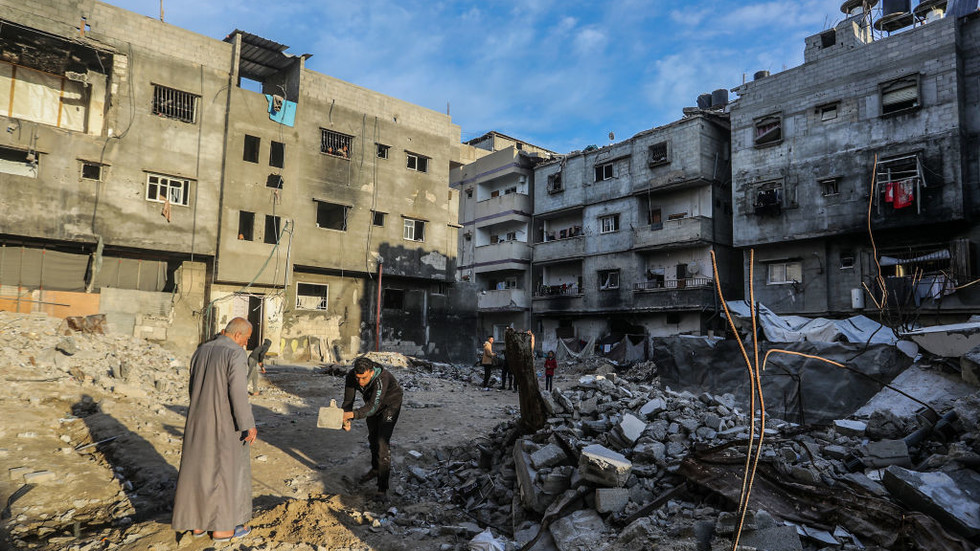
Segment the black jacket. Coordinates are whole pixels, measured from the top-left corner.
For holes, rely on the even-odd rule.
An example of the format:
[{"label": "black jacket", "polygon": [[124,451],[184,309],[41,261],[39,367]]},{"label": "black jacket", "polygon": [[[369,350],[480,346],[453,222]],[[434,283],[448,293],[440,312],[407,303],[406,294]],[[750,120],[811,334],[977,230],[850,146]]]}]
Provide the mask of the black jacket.
[{"label": "black jacket", "polygon": [[[363,389],[359,386],[353,369],[346,374],[344,397],[342,407],[343,411],[353,411],[355,419],[361,419],[373,416],[388,409],[397,409],[401,407],[403,392],[393,375],[386,369],[379,367],[380,371]],[[353,409],[356,390],[360,390],[365,405],[357,410]]]}]

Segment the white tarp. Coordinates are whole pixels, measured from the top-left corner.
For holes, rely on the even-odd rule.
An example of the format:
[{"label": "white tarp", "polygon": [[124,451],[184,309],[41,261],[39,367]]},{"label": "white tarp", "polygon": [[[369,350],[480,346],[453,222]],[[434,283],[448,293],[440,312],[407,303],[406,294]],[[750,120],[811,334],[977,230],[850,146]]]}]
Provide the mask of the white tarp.
[{"label": "white tarp", "polygon": [[[808,318],[797,316],[781,316],[774,313],[761,303],[757,303],[758,309],[757,323],[762,329],[767,340],[775,343],[800,342],[834,342],[843,341],[862,344],[870,340],[871,344],[896,344],[897,339],[891,330],[863,315],[858,315],[842,320],[834,320],[823,318]],[[750,323],[751,311],[749,305],[744,300],[728,301],[728,307],[737,321],[747,328]]]},{"label": "white tarp", "polygon": [[[582,349],[578,352],[571,350],[566,342],[566,339],[558,339],[558,344],[556,352],[556,361],[580,360],[594,356],[595,341],[595,337],[591,337]],[[573,341],[576,339],[568,339]]]}]

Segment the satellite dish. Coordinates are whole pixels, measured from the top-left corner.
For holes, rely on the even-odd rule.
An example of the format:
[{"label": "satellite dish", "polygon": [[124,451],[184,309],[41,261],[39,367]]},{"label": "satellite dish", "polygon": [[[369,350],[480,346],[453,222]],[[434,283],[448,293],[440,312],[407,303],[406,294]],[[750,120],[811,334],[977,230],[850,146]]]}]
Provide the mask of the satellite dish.
[{"label": "satellite dish", "polygon": [[694,275],[699,273],[700,269],[700,267],[698,263],[694,262],[688,264],[687,269],[688,273]]},{"label": "satellite dish", "polygon": [[608,133],[608,137],[610,141],[613,141],[615,138],[614,132],[611,131]]}]

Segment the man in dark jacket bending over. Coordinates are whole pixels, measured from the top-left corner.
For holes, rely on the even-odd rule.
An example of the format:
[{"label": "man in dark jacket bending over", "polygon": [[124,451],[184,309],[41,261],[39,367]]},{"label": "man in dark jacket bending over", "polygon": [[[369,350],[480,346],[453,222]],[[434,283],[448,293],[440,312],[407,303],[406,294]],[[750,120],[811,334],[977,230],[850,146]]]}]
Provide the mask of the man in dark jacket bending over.
[{"label": "man in dark jacket bending over", "polygon": [[[376,497],[384,499],[387,494],[390,472],[390,440],[399,415],[402,401],[403,391],[391,373],[363,356],[357,358],[345,379],[343,429],[351,430],[350,419],[366,419],[369,435],[372,468],[358,480],[363,483],[377,476],[378,482],[378,491]],[[355,390],[360,390],[365,406],[354,410]]]}]

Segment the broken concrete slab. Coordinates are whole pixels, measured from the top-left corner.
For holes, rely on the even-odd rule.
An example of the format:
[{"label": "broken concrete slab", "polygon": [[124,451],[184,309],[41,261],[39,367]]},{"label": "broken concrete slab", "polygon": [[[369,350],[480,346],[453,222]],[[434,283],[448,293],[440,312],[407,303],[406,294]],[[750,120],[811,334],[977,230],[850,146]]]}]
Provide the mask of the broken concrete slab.
[{"label": "broken concrete slab", "polygon": [[654,398],[645,403],[639,410],[640,415],[649,419],[666,410],[667,408],[667,404],[665,400],[661,398]]},{"label": "broken concrete slab", "polygon": [[549,528],[557,547],[561,550],[590,549],[598,548],[602,542],[605,525],[601,517],[594,510],[586,509],[576,511],[565,517],[556,520]]},{"label": "broken concrete slab", "polygon": [[602,514],[619,512],[623,510],[629,502],[630,498],[630,493],[628,489],[624,488],[597,488],[595,495],[595,509],[598,513]]},{"label": "broken concrete slab", "polygon": [[559,464],[567,459],[565,452],[561,447],[555,444],[548,444],[548,445],[531,454],[530,459],[532,464],[535,469],[541,469],[551,467]]},{"label": "broken concrete slab", "polygon": [[43,470],[24,474],[23,477],[24,482],[30,484],[35,484],[51,482],[57,479],[57,476],[53,471]]},{"label": "broken concrete slab", "polygon": [[965,353],[960,358],[961,376],[964,381],[975,386],[980,386],[980,344]]},{"label": "broken concrete slab", "polygon": [[980,534],[980,504],[969,497],[948,474],[940,472],[918,472],[892,465],[886,468],[882,481],[884,485],[895,497],[909,508],[922,511],[936,518],[945,527],[968,538],[972,538]]},{"label": "broken concrete slab", "polygon": [[870,442],[859,449],[861,456],[861,462],[867,468],[872,468],[883,467],[891,465],[897,465],[903,467],[911,467],[911,462],[908,447],[904,440],[883,440]]},{"label": "broken concrete slab", "polygon": [[867,424],[861,421],[853,420],[834,420],[834,429],[838,434],[846,436],[863,436],[867,428]]},{"label": "broken concrete slab", "polygon": [[599,444],[594,444],[586,447],[582,450],[579,463],[579,471],[584,479],[599,485],[609,487],[620,487],[624,485],[630,474],[632,464],[626,457]]},{"label": "broken concrete slab", "polygon": [[760,550],[764,549],[767,551],[802,551],[803,548],[801,539],[795,527],[791,526],[777,526],[775,527],[743,532],[740,542],[740,546],[753,547]]},{"label": "broken concrete slab", "polygon": [[519,496],[524,507],[543,515],[549,505],[555,497],[544,493],[543,489],[536,484],[537,470],[533,468],[530,456],[524,449],[525,441],[521,440],[513,446],[514,466]]}]

